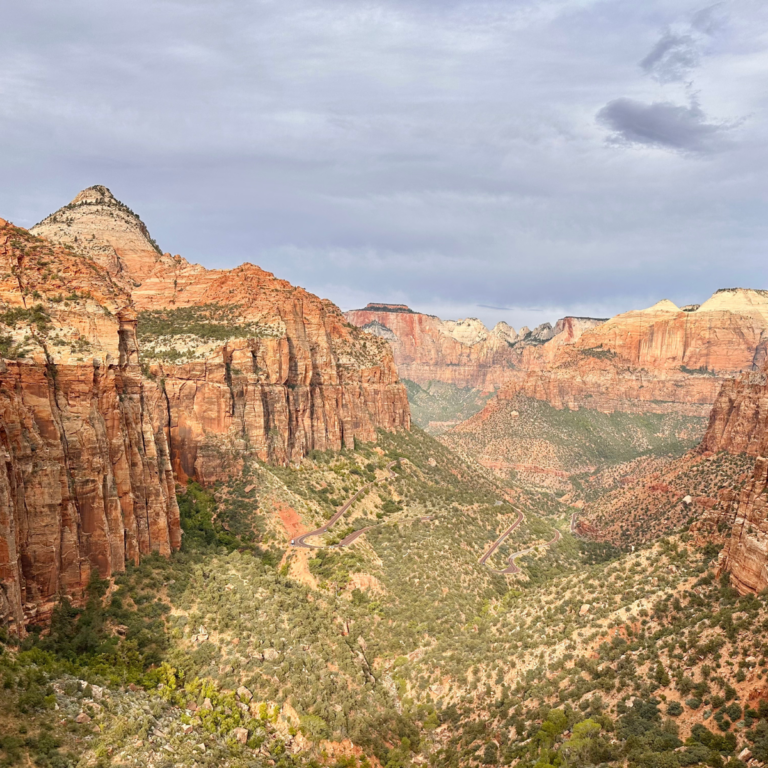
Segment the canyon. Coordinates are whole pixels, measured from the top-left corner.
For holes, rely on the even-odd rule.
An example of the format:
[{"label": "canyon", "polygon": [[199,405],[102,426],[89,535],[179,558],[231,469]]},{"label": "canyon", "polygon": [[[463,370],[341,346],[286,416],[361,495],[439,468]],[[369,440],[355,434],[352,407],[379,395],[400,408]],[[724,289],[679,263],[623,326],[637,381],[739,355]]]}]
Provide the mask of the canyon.
[{"label": "canyon", "polygon": [[532,331],[526,327],[517,332],[506,323],[500,322],[489,331],[480,320],[472,318],[455,321],[444,321],[435,316],[416,312],[404,305],[373,303],[362,309],[347,311],[344,315],[351,323],[390,342],[398,370],[403,378],[424,386],[436,381],[462,388],[478,389],[482,392],[492,392],[507,382],[515,369],[521,367],[524,350],[554,340],[553,346],[574,341],[587,329],[600,324],[602,319],[564,317],[553,327],[547,322]]},{"label": "canyon", "polygon": [[337,451],[361,441],[376,441],[378,429],[410,428],[407,397],[386,342],[350,326],[336,306],[247,263],[233,270],[210,270],[159,250],[142,221],[103,186],[83,190],[73,201],[28,231],[0,219],[0,343],[4,360],[0,372],[0,435],[4,460],[0,488],[0,617],[18,624],[46,618],[60,595],[82,599],[93,572],[106,578],[150,551],[166,554],[180,546],[181,534],[175,484],[191,478],[207,484],[238,474],[249,459],[285,464],[298,461],[311,450]]},{"label": "canyon", "polygon": [[443,321],[436,317],[417,313],[404,306],[375,304],[345,313],[350,321],[390,341],[396,361],[401,376],[425,387],[431,380],[486,391],[498,390],[499,399],[513,399],[518,393],[547,402],[557,408],[590,408],[602,411],[673,412],[706,417],[725,380],[744,371],[759,369],[766,358],[768,339],[768,292],[750,289],[721,289],[702,304],[680,308],[666,299],[646,309],[629,311],[607,320],[565,317],[552,326],[545,324],[531,332],[525,327],[519,334],[502,322],[489,331],[479,320]]}]

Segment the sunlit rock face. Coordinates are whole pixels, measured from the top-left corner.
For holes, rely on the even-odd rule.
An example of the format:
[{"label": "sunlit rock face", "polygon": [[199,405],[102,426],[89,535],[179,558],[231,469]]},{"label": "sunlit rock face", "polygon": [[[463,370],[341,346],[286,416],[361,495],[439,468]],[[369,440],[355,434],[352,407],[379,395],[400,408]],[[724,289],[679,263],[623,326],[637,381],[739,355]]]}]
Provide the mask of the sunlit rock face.
[{"label": "sunlit rock face", "polygon": [[209,270],[158,250],[142,221],[102,186],[85,189],[74,200],[28,232],[0,219],[0,349],[0,445],[6,468],[0,476],[0,614],[19,623],[50,611],[57,594],[80,598],[93,570],[106,577],[149,551],[168,553],[181,543],[174,482],[191,477],[207,483],[234,475],[247,455],[282,464],[300,459],[310,450],[351,448],[356,440],[375,441],[378,429],[410,428],[410,409],[387,342],[350,325],[336,306],[247,263],[233,270]]}]

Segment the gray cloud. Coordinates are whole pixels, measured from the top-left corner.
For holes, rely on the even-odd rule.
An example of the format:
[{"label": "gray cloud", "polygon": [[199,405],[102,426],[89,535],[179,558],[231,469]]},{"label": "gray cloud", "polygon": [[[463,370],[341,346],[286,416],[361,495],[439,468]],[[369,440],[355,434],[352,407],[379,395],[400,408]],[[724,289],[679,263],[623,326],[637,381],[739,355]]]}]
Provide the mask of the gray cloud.
[{"label": "gray cloud", "polygon": [[667,83],[686,80],[701,64],[708,41],[725,24],[724,3],[717,3],[693,13],[688,22],[678,25],[676,29],[667,30],[640,63],[641,70],[661,83]]},{"label": "gray cloud", "polygon": [[[715,152],[732,133],[690,104],[684,80],[660,85],[636,65],[665,31],[694,37],[709,34],[705,18],[691,21],[689,0],[391,0],[215,0],[24,1],[4,8],[0,40],[0,216],[29,227],[90,184],[103,183],[141,215],[162,247],[208,266],[230,266],[248,260],[347,308],[386,298],[446,317],[474,316],[532,327],[563,314],[604,316],[669,296],[680,305],[700,301],[720,286],[739,284],[767,287],[764,259],[768,244],[766,187],[768,98],[764,86],[767,6],[763,0],[733,0],[728,22],[704,48],[695,72],[706,115],[751,114],[727,152]],[[607,152],[604,126],[593,119],[602,104],[616,141],[667,147],[668,152]],[[687,162],[684,154],[706,152],[707,162]],[[626,96],[639,107],[615,106],[616,95]]]},{"label": "gray cloud", "polygon": [[614,132],[610,140],[616,143],[643,145],[690,152],[707,153],[719,151],[726,146],[726,135],[736,125],[710,122],[695,100],[688,106],[681,106],[666,102],[647,104],[627,98],[620,98],[609,102],[597,115],[598,121]]},{"label": "gray cloud", "polygon": [[701,56],[699,41],[689,34],[676,34],[672,32],[667,32],[640,63],[641,68],[661,82],[670,82],[682,80],[695,68],[700,64]]}]

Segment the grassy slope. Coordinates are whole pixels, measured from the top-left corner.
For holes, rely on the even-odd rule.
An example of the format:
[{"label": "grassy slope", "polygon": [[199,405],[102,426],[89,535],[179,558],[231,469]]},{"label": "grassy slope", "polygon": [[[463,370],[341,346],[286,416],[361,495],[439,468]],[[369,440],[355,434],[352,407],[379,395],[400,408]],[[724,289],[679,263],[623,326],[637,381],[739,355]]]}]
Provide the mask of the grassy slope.
[{"label": "grassy slope", "polygon": [[[696,759],[713,765],[750,739],[746,729],[759,723],[760,712],[749,715],[742,730],[729,724],[762,678],[762,624],[768,617],[762,598],[743,602],[705,573],[712,552],[701,553],[684,537],[627,555],[573,539],[568,532],[568,511],[549,494],[516,486],[513,509],[503,488],[418,429],[409,434],[382,434],[378,445],[363,445],[339,455],[316,453],[296,469],[249,465],[242,477],[210,493],[191,485],[181,497],[186,549],[168,560],[154,557],[127,572],[108,594],[97,583],[91,603],[78,617],[73,610],[55,624],[52,637],[28,640],[26,656],[9,646],[0,663],[13,694],[2,701],[3,721],[13,741],[3,741],[2,760],[33,751],[44,765],[72,765],[74,758],[43,756],[39,735],[50,729],[63,744],[48,751],[69,751],[95,763],[174,760],[182,764],[245,766],[266,758],[281,766],[320,763],[350,766],[376,759],[393,768],[422,760],[434,765],[550,764],[603,762],[675,768]],[[334,506],[373,478],[377,485],[355,504],[343,526],[376,525],[350,548],[286,554],[286,519],[298,519],[306,530],[331,516]],[[509,553],[562,532],[562,542],[520,559],[523,575],[506,579],[477,564],[477,559],[515,517],[519,507],[527,520],[493,560],[499,568]],[[736,734],[718,742],[692,727],[709,712],[710,731]],[[101,704],[75,678],[112,686]],[[101,730],[73,721],[80,711],[89,712]],[[247,685],[254,701],[236,701],[234,690]],[[247,746],[232,741],[235,727],[247,729]],[[28,700],[22,698],[29,676],[38,679]],[[681,738],[699,739],[679,751],[674,721]],[[211,700],[211,710],[186,711],[189,700],[199,707]],[[293,578],[303,561],[312,579]],[[680,715],[671,714],[670,701],[682,701]],[[583,736],[587,743],[574,744],[566,731]],[[395,480],[384,469],[397,460]],[[25,747],[23,727],[35,736]]]}]

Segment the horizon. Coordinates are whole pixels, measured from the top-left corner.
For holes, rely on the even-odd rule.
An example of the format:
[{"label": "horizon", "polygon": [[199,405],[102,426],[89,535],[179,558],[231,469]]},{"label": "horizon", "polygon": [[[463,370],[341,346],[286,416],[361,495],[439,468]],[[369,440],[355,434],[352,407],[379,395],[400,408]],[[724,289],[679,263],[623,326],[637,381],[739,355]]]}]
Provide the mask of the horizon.
[{"label": "horizon", "polygon": [[722,285],[765,285],[768,198],[763,179],[768,157],[768,96],[764,84],[768,6],[755,0],[725,2],[556,0],[418,1],[378,0],[353,10],[345,0],[293,0],[279,8],[263,1],[244,9],[235,3],[119,3],[95,10],[90,2],[62,5],[39,0],[7,9],[0,35],[1,214],[28,227],[98,179],[140,211],[157,241],[208,267],[231,267],[248,260],[347,309],[385,298],[445,318],[477,317],[490,326],[499,321],[532,327],[565,315],[608,317],[666,296],[679,306],[696,303]]},{"label": "horizon", "polygon": [[[462,317],[442,316],[401,302],[372,299],[364,305],[345,307],[331,296],[317,295],[334,303],[344,312],[366,310],[368,305],[381,306],[400,306],[416,314],[433,316],[443,321],[463,322],[474,320],[481,322],[489,331],[500,323],[505,323],[518,332],[524,327],[534,330],[539,327],[547,324],[554,327],[559,320],[567,318],[598,320],[606,321],[616,316],[627,312],[644,310],[666,301],[671,301],[680,309],[687,306],[699,306],[718,293],[732,291],[752,291],[760,293],[768,292],[766,289],[740,286],[741,287],[718,288],[700,302],[691,302],[681,305],[666,297],[654,301],[646,306],[625,308],[609,316],[602,316],[566,313],[550,319],[544,319],[534,325],[529,325],[525,322],[515,325],[502,318],[489,322],[479,315],[469,315]],[[153,239],[152,230],[139,213],[117,196],[108,185],[98,183],[83,188],[67,203],[51,211],[25,229],[32,229],[50,216],[71,204],[77,196],[90,189],[103,188],[120,204],[132,211],[147,229]],[[240,265],[224,267],[209,266],[203,258],[199,263],[210,269],[224,268],[230,269]],[[283,275],[266,269],[280,279],[286,279]],[[298,283],[291,283],[314,293],[311,289]],[[160,248],[165,253],[173,253],[173,249]],[[264,269],[260,264],[254,264],[259,268]]]}]

